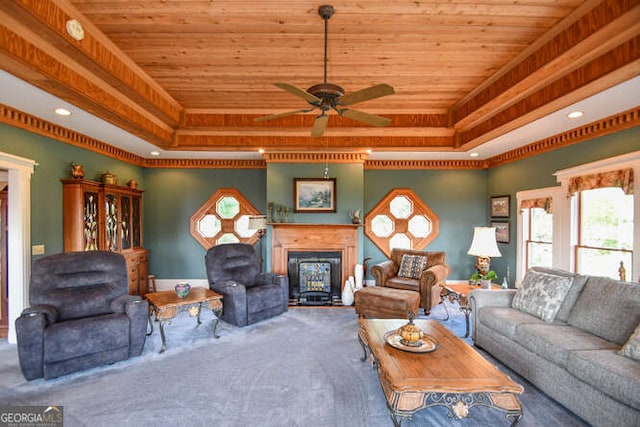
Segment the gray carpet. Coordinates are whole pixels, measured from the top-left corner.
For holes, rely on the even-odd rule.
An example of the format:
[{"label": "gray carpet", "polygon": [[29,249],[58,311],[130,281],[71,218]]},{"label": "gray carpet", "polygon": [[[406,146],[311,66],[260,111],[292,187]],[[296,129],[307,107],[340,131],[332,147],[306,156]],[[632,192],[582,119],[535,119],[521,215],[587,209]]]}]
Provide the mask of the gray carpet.
[{"label": "gray carpet", "polygon": [[[387,427],[392,425],[377,375],[368,362],[360,362],[362,351],[356,339],[357,321],[353,308],[294,308],[284,315],[244,328],[238,328],[221,321],[219,327],[220,339],[211,338],[213,314],[203,314],[203,324],[196,328],[195,319],[182,312],[166,329],[168,350],[159,355],[160,339],[158,329],[148,338],[142,357],[48,381],[38,380],[27,382],[20,374],[15,346],[2,342],[0,346],[0,405],[63,405],[65,426],[145,426],[149,425],[186,426],[346,426]],[[518,376],[497,364],[526,389],[521,399],[525,415],[518,426],[585,426],[583,422]],[[494,410],[475,407],[467,420],[451,419],[444,408],[434,408],[419,412],[408,426],[493,426],[508,425],[502,414]],[[456,307],[450,307],[452,319],[442,323],[459,336],[464,333],[464,319]],[[445,311],[438,306],[429,318],[442,319]]]}]

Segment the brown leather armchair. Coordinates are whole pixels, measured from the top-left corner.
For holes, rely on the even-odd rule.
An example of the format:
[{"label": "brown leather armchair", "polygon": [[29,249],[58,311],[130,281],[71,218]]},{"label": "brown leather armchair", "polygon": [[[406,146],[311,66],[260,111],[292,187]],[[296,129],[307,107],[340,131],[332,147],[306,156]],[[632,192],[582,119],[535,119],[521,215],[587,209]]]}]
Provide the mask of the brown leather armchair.
[{"label": "brown leather armchair", "polygon": [[[399,289],[412,290],[420,293],[420,305],[424,310],[425,314],[429,314],[431,308],[440,302],[441,285],[445,283],[446,278],[450,272],[450,268],[445,262],[446,257],[445,252],[432,252],[402,249],[396,248],[392,250],[390,259],[381,263],[372,266],[370,270],[372,276],[375,280],[377,286],[382,286]],[[398,274],[402,261],[404,255],[413,256],[423,256],[427,257],[426,267],[419,273],[419,278],[415,278],[400,276]]]}]

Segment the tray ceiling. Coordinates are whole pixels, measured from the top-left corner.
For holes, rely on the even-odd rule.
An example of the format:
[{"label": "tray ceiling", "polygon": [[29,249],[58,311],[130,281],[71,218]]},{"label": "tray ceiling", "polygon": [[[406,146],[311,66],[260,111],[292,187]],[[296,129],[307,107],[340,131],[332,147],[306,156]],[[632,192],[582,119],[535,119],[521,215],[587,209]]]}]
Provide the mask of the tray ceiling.
[{"label": "tray ceiling", "polygon": [[[322,139],[308,136],[316,114],[302,114],[257,124],[253,118],[307,107],[303,100],[274,86],[278,82],[287,82],[305,89],[323,80],[324,23],[316,11],[322,3],[296,0],[232,1],[73,0],[69,1],[10,0],[0,2],[0,67],[7,72],[166,151],[194,152],[317,151],[380,151],[400,153],[433,152],[467,152],[574,103],[640,75],[640,7],[637,0],[588,1],[572,0],[514,2],[510,0],[493,0],[480,3],[470,0],[416,2],[384,1],[344,1],[332,3],[337,12],[328,22],[328,80],[352,92],[381,82],[394,86],[396,94],[356,105],[357,109],[391,118],[390,126],[378,129],[333,114]],[[76,19],[81,25],[85,36],[76,41],[66,29],[67,20]]]}]

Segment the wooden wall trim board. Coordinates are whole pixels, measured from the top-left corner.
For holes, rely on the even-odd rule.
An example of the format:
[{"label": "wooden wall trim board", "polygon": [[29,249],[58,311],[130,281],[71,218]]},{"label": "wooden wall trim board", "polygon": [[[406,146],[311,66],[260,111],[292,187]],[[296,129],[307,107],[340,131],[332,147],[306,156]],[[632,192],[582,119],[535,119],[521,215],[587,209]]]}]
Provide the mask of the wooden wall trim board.
[{"label": "wooden wall trim board", "polygon": [[0,122],[119,160],[138,166],[149,168],[192,168],[211,169],[215,168],[238,169],[265,169],[268,163],[322,163],[326,161],[333,163],[363,163],[365,169],[374,170],[415,169],[435,170],[442,169],[454,170],[473,169],[484,169],[512,162],[538,154],[634,127],[640,125],[640,107],[626,111],[521,147],[485,160],[367,160],[368,153],[358,152],[331,153],[313,152],[265,152],[262,159],[251,160],[231,159],[169,159],[143,158],[69,129],[57,125],[0,103]]}]

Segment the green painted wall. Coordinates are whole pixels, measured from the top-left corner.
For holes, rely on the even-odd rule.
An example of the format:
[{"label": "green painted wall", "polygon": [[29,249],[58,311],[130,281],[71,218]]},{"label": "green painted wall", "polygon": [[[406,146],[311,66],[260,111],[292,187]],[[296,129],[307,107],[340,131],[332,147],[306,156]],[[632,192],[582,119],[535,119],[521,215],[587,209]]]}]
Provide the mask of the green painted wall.
[{"label": "green painted wall", "polygon": [[[416,170],[397,171],[381,170],[366,170],[365,175],[365,212],[369,211],[394,188],[410,188],[440,218],[440,231],[438,237],[427,246],[427,250],[446,251],[447,262],[451,267],[450,279],[467,279],[473,272],[474,259],[466,254],[473,236],[473,225],[484,225],[487,214],[486,193],[486,180],[487,172],[483,170],[465,170],[461,171],[439,170],[420,171]],[[384,260],[386,256],[369,240],[365,238],[364,249],[364,257],[370,257],[369,266]]]},{"label": "green painted wall", "polygon": [[108,170],[117,176],[119,184],[134,179],[139,182],[139,188],[144,189],[144,177],[142,168],[60,142],[10,126],[0,124],[0,151],[36,161],[38,163],[31,178],[31,244],[45,244],[45,255],[63,251],[62,200],[62,185],[59,180],[70,177],[70,164],[74,162],[82,164],[87,179],[99,179],[100,175]]},{"label": "green painted wall", "polygon": [[[329,178],[336,178],[336,213],[325,214],[313,213],[293,213],[290,222],[303,223],[320,223],[339,224],[350,223],[349,212],[355,210],[363,210],[364,173],[362,164],[341,164],[329,164]],[[267,167],[266,183],[267,193],[267,201],[293,208],[294,204],[293,186],[294,178],[323,178],[325,164],[313,163],[309,164],[269,163]],[[361,227],[358,233],[358,259],[363,260],[363,245],[364,235]],[[269,229],[263,243],[265,248],[271,248],[271,230]],[[266,255],[264,264],[270,268],[271,262],[271,253],[265,249]]]},{"label": "green painted wall", "polygon": [[511,199],[510,223],[511,227],[510,244],[498,244],[503,257],[492,259],[491,264],[493,269],[501,276],[509,266],[511,273],[512,282],[515,278],[516,260],[516,244],[517,232],[515,227],[517,218],[516,195],[518,191],[557,186],[559,185],[554,175],[556,171],[607,158],[631,152],[640,150],[640,126],[630,129],[527,158],[519,161],[490,169],[487,176],[487,197],[505,195],[510,195]]},{"label": "green painted wall", "polygon": [[[106,169],[117,175],[120,184],[134,178],[144,191],[144,242],[150,253],[150,271],[161,279],[190,279],[205,278],[203,258],[205,251],[189,234],[189,218],[218,188],[236,187],[258,210],[266,214],[267,201],[293,207],[293,177],[322,177],[325,164],[269,164],[266,169],[144,169],[0,123],[0,151],[34,160],[39,163],[31,180],[32,244],[45,244],[47,254],[62,251],[62,189],[59,179],[69,177],[70,162],[83,163],[87,179],[97,179]],[[411,188],[440,217],[440,235],[428,246],[428,250],[445,250],[452,269],[451,279],[467,279],[473,271],[474,260],[466,254],[473,235],[473,227],[489,223],[488,201],[491,195],[510,195],[512,203],[510,222],[512,227],[510,244],[498,244],[504,257],[492,259],[492,266],[502,277],[508,265],[515,273],[515,222],[516,218],[515,195],[517,191],[557,185],[553,172],[558,170],[640,149],[640,126],[628,130],[532,157],[488,170],[460,171],[439,170],[431,171],[407,171],[363,170],[362,164],[329,164],[330,176],[337,178],[337,214],[293,214],[292,221],[308,223],[348,223],[350,210],[360,209],[365,213],[392,189],[399,187]],[[385,258],[381,251],[366,238],[359,229],[359,258],[371,257],[369,266]],[[263,242],[264,251],[270,247],[269,233]],[[269,254],[265,254],[265,266],[270,266]]]},{"label": "green painted wall", "polygon": [[161,279],[206,279],[204,263],[205,249],[191,235],[189,229],[190,218],[219,188],[235,188],[257,209],[264,213],[266,209],[265,182],[265,169],[146,169],[145,174],[146,191],[144,197],[144,245],[150,251],[149,272]]}]

